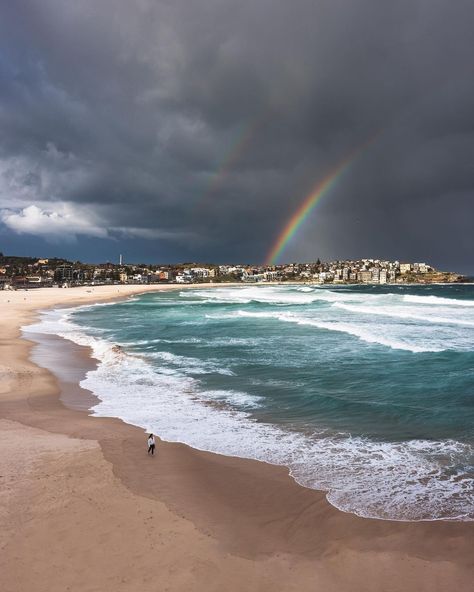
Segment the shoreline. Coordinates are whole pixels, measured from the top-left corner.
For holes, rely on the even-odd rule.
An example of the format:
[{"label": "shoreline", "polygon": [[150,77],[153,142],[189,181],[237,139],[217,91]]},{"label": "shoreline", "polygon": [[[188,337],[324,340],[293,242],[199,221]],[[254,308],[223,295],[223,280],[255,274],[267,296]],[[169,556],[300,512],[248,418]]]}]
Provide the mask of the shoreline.
[{"label": "shoreline", "polygon": [[[93,561],[82,585],[71,588],[84,590],[105,589],[124,578],[129,554],[144,568],[128,583],[121,582],[120,589],[169,590],[268,590],[313,590],[316,584],[327,590],[442,590],[456,586],[461,590],[468,590],[474,571],[471,548],[474,540],[473,523],[446,521],[408,523],[362,518],[339,511],[327,502],[325,494],[299,486],[282,466],[199,451],[179,443],[159,442],[157,458],[148,458],[144,452],[144,432],[117,419],[93,417],[86,411],[67,409],[58,397],[69,387],[31,361],[32,342],[21,337],[19,329],[41,309],[57,307],[67,300],[66,305],[90,304],[102,299],[116,300],[115,286],[80,295],[80,303],[73,297],[79,288],[58,291],[47,306],[38,305],[38,297],[22,300],[22,292],[15,298],[15,309],[3,320],[1,344],[9,347],[0,349],[3,382],[0,394],[0,423],[8,422],[9,441],[15,432],[23,439],[24,431],[39,430],[48,452],[39,454],[33,466],[26,471],[31,477],[25,490],[23,475],[10,466],[12,490],[8,503],[17,526],[23,509],[19,502],[40,483],[43,490],[53,486],[59,508],[51,514],[51,501],[46,507],[40,494],[28,511],[36,515],[17,531],[2,515],[5,536],[0,537],[4,556],[0,564],[2,590],[25,590],[43,577],[39,590],[64,590],[66,578],[78,577],[90,533],[80,528],[81,542],[74,536],[82,516],[90,516],[93,532],[99,528],[107,556],[113,553],[114,563],[107,569]],[[48,538],[48,525],[57,520],[60,513],[62,547],[70,550],[66,560],[51,573],[43,553],[35,549],[20,553],[25,536]],[[68,468],[89,460],[93,476],[103,466],[109,480],[100,487],[88,473],[53,473],[64,452],[54,444],[59,440],[75,449],[68,459]],[[72,514],[58,511],[73,508],[78,499],[67,487],[58,498],[57,487],[70,479],[75,480],[75,491],[87,491],[94,502],[73,512],[76,530],[67,528]],[[141,554],[143,529],[149,532],[154,546],[166,547],[161,555],[148,556],[146,544]],[[127,526],[118,527],[110,508],[124,503]],[[163,289],[164,285],[134,291],[121,290],[119,297]],[[154,516],[145,522],[137,515],[136,506]],[[20,568],[24,560],[26,566],[36,557],[36,569]],[[147,582],[150,572],[162,581],[158,589],[154,578]],[[0,304],[7,309],[5,294],[0,293]],[[176,566],[183,565],[184,554],[186,579]],[[208,587],[211,576],[216,586]],[[19,575],[20,587],[13,587]]]},{"label": "shoreline", "polygon": [[[53,374],[60,384],[60,399],[65,406],[73,410],[82,410],[94,417],[117,419],[118,415],[95,415],[92,411],[92,407],[102,402],[100,396],[88,388],[79,384],[86,378],[88,371],[97,369],[102,361],[94,356],[93,348],[89,345],[84,345],[73,339],[54,333],[41,333],[29,332],[27,326],[22,328],[23,336],[37,344],[33,347],[30,359]],[[310,486],[299,480],[297,475],[293,473],[291,465],[271,461],[264,458],[259,458],[224,452],[218,449],[201,447],[194,442],[187,441],[185,437],[167,440],[158,432],[154,433],[160,440],[172,444],[181,444],[198,451],[226,457],[236,458],[244,461],[250,460],[276,467],[282,468],[287,471],[290,478],[299,486],[323,494],[330,506],[341,512],[361,518],[378,520],[390,522],[407,523],[451,522],[455,523],[474,522],[474,518],[463,516],[412,518],[406,518],[388,517],[380,515],[367,515],[341,507],[329,499],[328,494],[329,490]],[[62,378],[65,365],[67,368],[73,358],[80,359],[82,363],[77,365],[78,375],[73,378]],[[53,307],[39,311],[40,316],[44,313],[77,310],[91,305],[86,304],[78,307]],[[122,417],[121,421],[130,426],[148,433],[149,429]],[[39,363],[38,355],[34,352],[44,350],[43,358],[52,358],[55,363]],[[112,349],[124,347],[119,343],[111,343]],[[108,304],[114,304],[121,300],[114,300]]]}]

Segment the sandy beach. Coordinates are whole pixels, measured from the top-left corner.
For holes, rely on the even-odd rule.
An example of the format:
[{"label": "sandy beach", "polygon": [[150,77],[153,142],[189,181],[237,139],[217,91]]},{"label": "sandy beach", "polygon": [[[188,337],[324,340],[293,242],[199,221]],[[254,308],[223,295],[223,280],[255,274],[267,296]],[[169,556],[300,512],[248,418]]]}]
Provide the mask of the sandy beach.
[{"label": "sandy beach", "polygon": [[33,343],[21,337],[20,327],[35,321],[36,312],[47,307],[99,302],[172,286],[106,286],[89,288],[0,291],[0,446],[0,588],[2,592],[83,591],[281,591],[370,592],[474,590],[474,523],[464,522],[429,522],[407,523],[365,519],[338,511],[327,502],[324,493],[303,488],[290,478],[286,469],[262,463],[201,452],[180,444],[158,442],[156,457],[147,456],[144,432],[115,419],[91,417],[87,410],[95,397],[78,386],[79,379],[94,363],[87,350],[55,337],[42,346],[52,360],[60,355],[69,361],[63,375],[54,375],[31,360]]}]

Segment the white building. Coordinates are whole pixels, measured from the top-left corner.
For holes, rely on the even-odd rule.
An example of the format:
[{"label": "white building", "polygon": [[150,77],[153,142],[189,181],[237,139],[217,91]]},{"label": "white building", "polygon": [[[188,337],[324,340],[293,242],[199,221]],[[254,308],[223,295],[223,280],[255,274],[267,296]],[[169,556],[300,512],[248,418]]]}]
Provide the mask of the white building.
[{"label": "white building", "polygon": [[412,268],[412,264],[410,263],[400,263],[400,272],[401,274],[405,274],[411,272]]},{"label": "white building", "polygon": [[415,272],[422,273],[428,273],[430,270],[431,272],[431,267],[425,263],[414,263],[413,265],[413,269]]}]

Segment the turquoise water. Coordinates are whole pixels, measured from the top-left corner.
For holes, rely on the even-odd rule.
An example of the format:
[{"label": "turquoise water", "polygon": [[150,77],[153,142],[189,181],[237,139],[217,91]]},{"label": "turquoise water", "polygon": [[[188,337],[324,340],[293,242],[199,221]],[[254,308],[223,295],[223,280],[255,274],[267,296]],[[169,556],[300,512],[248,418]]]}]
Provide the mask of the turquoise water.
[{"label": "turquoise water", "polygon": [[83,385],[97,393],[102,402],[94,409],[95,414],[116,416],[155,432],[169,440],[183,441],[198,448],[286,465],[299,483],[327,491],[329,501],[343,510],[366,516],[403,520],[474,519],[474,285],[452,286],[339,286],[251,286],[204,289],[196,288],[144,295],[118,304],[83,308],[68,314],[58,332],[79,342],[92,345],[102,365],[90,374]]}]

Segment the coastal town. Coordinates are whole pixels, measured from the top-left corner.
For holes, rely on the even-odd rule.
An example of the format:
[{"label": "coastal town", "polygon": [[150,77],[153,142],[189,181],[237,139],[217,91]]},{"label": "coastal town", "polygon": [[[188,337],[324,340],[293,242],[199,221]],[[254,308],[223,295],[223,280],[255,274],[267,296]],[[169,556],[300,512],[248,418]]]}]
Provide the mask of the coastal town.
[{"label": "coastal town", "polygon": [[117,263],[108,262],[96,264],[69,261],[62,258],[43,258],[8,256],[0,252],[0,289],[16,289],[42,287],[71,287],[83,285],[172,283],[179,284],[205,283],[210,282],[219,283],[240,282],[244,283],[299,282],[323,284],[362,284],[455,283],[468,281],[466,277],[457,273],[440,271],[425,262],[408,262],[373,259],[343,260],[323,262],[318,259],[314,262],[264,266],[258,265],[221,265],[192,263],[174,264],[127,264],[120,255]]}]

